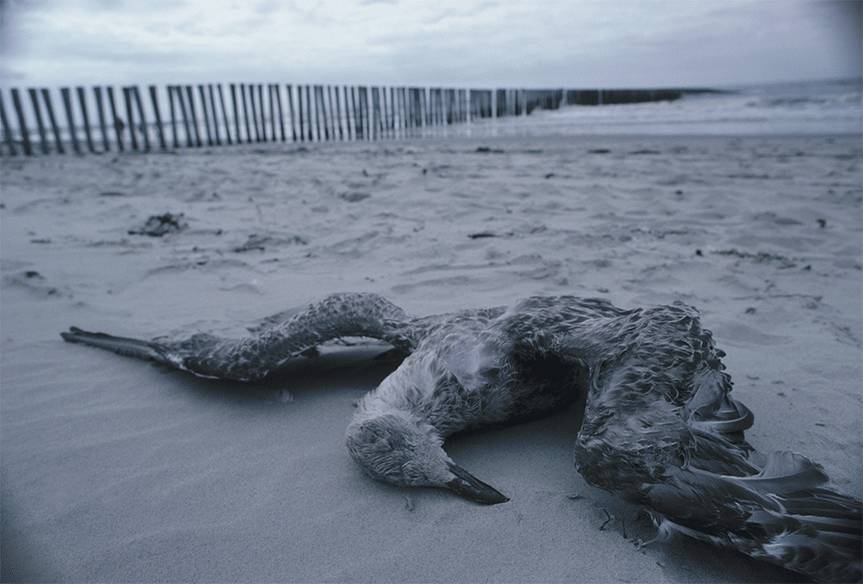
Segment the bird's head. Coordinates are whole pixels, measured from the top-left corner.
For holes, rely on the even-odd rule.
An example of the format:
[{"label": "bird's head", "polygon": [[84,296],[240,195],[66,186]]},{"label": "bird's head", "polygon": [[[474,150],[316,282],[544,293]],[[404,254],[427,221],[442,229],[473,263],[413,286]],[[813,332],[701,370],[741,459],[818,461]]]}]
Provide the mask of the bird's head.
[{"label": "bird's head", "polygon": [[389,413],[353,422],[347,430],[347,448],[354,459],[372,478],[402,486],[420,486],[446,488],[470,500],[485,504],[494,504],[510,500],[490,486],[477,479],[453,462],[442,448],[442,441],[438,432],[430,425],[418,420],[409,414]]}]

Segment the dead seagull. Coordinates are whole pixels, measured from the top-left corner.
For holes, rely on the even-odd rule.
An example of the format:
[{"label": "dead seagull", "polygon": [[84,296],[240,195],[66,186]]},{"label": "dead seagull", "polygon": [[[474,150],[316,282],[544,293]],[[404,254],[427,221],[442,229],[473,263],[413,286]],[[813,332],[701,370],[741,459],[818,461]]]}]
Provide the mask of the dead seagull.
[{"label": "dead seagull", "polygon": [[269,317],[246,338],[226,339],[201,333],[177,342],[145,341],[71,329],[62,338],[154,361],[204,377],[244,381],[260,381],[319,344],[342,336],[363,336],[384,340],[409,354],[399,367],[361,401],[347,432],[347,449],[360,467],[372,477],[395,485],[442,487],[481,504],[503,503],[509,499],[453,462],[443,449],[444,438],[461,430],[533,418],[576,402],[585,408],[575,447],[577,469],[590,484],[616,492],[648,509],[662,532],[672,530],[744,553],[823,580],[858,581],[861,577],[861,501],[819,486],[828,480],[820,465],[789,451],[760,455],[744,440],[744,431],[754,423],[751,411],[730,396],[732,383],[709,331],[701,327],[697,311],[683,304],[623,310],[603,300],[572,297],[531,297],[510,306],[415,318],[376,294],[347,293],[332,295],[301,310]]}]

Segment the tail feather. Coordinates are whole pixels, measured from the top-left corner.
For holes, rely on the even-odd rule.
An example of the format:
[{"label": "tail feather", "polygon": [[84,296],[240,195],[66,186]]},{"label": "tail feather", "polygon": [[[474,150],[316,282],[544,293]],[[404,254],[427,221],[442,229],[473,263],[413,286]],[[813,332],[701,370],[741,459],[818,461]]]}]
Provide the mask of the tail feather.
[{"label": "tail feather", "polygon": [[788,452],[778,452],[762,457],[754,453],[749,462],[758,461],[759,472],[747,477],[716,473],[693,466],[673,473],[668,481],[652,486],[647,493],[649,505],[670,522],[669,526],[690,536],[730,547],[754,557],[772,562],[822,581],[859,581],[861,577],[861,554],[863,547],[863,506],[862,501],[818,486],[827,481],[827,476],[819,465],[802,456]]}]

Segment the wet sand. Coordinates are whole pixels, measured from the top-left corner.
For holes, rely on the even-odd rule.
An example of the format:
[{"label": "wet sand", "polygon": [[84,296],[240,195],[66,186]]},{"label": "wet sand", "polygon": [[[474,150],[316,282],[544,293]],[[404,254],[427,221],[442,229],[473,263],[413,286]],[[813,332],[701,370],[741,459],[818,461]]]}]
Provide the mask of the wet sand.
[{"label": "wet sand", "polygon": [[[757,415],[749,440],[760,450],[794,449],[822,463],[838,489],[859,497],[863,491],[863,365],[863,190],[860,183],[863,150],[857,137],[668,137],[459,139],[385,143],[204,149],[163,154],[0,160],[2,387],[0,391],[3,581],[496,581],[751,582],[796,580],[795,575],[681,537],[639,550],[632,539],[652,536],[650,526],[616,498],[587,486],[573,468],[574,411],[518,426],[455,437],[448,449],[455,460],[511,497],[512,502],[487,509],[434,490],[402,490],[371,481],[350,461],[342,442],[354,401],[377,384],[397,363],[369,358],[384,348],[332,349],[305,370],[257,388],[210,382],[60,340],[58,333],[71,325],[138,337],[197,330],[238,334],[254,320],[337,291],[376,291],[417,314],[508,303],[533,294],[599,296],[625,307],[682,301],[698,306],[726,357],[737,395]],[[159,237],[137,234],[150,215],[181,214],[185,229]]]}]

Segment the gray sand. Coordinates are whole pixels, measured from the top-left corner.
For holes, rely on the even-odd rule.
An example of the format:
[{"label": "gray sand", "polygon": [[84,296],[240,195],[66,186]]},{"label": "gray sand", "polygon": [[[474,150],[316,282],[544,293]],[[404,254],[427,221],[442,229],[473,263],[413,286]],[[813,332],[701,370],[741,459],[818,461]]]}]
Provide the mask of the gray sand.
[{"label": "gray sand", "polygon": [[[496,581],[751,582],[795,579],[790,573],[682,538],[640,549],[630,540],[653,533],[632,507],[586,485],[573,468],[574,412],[509,428],[456,437],[448,449],[455,460],[511,497],[512,502],[487,509],[434,490],[402,490],[368,480],[347,456],[342,439],[356,399],[376,385],[395,364],[371,359],[373,347],[352,355],[339,348],[288,380],[252,389],[199,379],[59,340],[58,332],[71,325],[141,337],[193,329],[238,333],[253,320],[335,291],[377,291],[416,314],[507,303],[530,294],[600,295],[624,307],[682,300],[702,308],[735,380],[735,392],[757,415],[749,440],[761,450],[792,449],[822,462],[838,490],[862,495],[863,226],[860,140],[854,137],[748,138],[636,138],[504,139],[202,150],[165,154],[2,160],[2,378],[2,444],[2,580],[129,581]],[[161,237],[129,234],[154,214],[183,213],[187,228]]]}]

